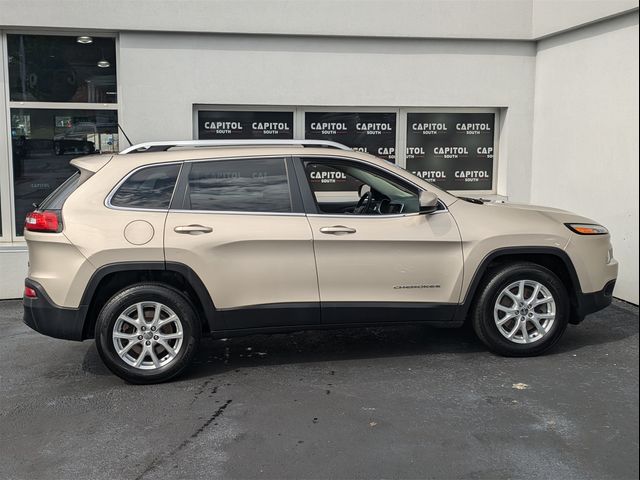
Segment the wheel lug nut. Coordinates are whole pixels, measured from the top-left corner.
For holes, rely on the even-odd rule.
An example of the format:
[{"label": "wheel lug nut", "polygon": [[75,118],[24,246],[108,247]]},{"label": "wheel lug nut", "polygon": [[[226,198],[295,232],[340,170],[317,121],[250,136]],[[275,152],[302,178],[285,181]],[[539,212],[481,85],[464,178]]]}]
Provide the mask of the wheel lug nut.
[{"label": "wheel lug nut", "polygon": [[143,325],[141,328],[142,331],[145,331],[146,329],[145,325],[144,327]]},{"label": "wheel lug nut", "polygon": [[152,343],[150,341],[146,341],[146,345],[148,346]]},{"label": "wheel lug nut", "polygon": [[155,334],[153,338],[155,339],[153,340],[158,340],[159,337],[156,335]]},{"label": "wheel lug nut", "polygon": [[138,337],[139,340],[142,340],[143,338],[142,334],[141,336],[140,334]]},{"label": "wheel lug nut", "polygon": [[152,331],[155,331],[156,329],[155,325],[154,327],[153,325],[151,328]]}]

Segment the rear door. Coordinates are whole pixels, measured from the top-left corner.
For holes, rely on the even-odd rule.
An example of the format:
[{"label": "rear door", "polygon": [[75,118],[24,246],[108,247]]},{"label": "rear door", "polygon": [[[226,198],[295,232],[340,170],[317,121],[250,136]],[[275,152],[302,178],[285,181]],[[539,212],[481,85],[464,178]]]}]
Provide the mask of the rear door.
[{"label": "rear door", "polygon": [[240,159],[195,161],[185,163],[165,226],[165,253],[167,262],[179,262],[192,268],[208,289],[218,313],[216,329],[232,329],[297,325],[313,325],[319,323],[319,298],[311,229],[302,209],[297,184],[289,179],[290,160],[280,157],[257,157]]}]

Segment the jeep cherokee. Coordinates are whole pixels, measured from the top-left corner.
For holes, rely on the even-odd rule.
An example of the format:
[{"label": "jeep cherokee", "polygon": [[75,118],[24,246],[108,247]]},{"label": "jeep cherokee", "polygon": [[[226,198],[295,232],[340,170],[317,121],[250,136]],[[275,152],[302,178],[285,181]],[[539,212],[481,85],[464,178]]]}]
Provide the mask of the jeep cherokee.
[{"label": "jeep cherokee", "polygon": [[110,371],[132,383],[150,383],[168,380],[182,372],[193,358],[201,336],[223,337],[299,330],[420,323],[445,327],[459,327],[468,319],[482,342],[494,353],[511,356],[539,355],[557,342],[568,325],[610,304],[618,268],[606,229],[591,220],[561,210],[456,197],[386,161],[332,142],[296,140],[292,141],[222,141],[154,142],[134,146],[117,155],[85,156],[70,162],[78,170],[26,217],[25,232],[30,260],[24,295],[24,322],[35,330],[53,337],[75,340],[95,339],[98,351]]}]

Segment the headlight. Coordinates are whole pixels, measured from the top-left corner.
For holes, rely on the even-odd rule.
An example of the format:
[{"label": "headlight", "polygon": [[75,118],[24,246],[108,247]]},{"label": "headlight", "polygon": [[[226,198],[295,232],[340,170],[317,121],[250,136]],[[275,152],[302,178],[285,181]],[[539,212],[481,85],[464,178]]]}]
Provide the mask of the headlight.
[{"label": "headlight", "polygon": [[608,230],[604,227],[600,225],[594,224],[573,224],[567,223],[566,226],[575,233],[582,235],[600,235],[609,234]]}]

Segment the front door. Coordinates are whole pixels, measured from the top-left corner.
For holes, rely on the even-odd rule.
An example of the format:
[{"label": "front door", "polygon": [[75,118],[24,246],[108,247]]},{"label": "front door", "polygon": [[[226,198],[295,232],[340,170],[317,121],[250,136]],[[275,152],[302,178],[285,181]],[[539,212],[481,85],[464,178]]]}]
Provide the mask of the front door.
[{"label": "front door", "polygon": [[327,158],[301,158],[306,183],[301,190],[312,196],[317,211],[308,215],[313,234],[321,303],[323,323],[356,323],[418,321],[447,321],[451,319],[460,296],[463,257],[459,232],[452,217],[444,206],[433,214],[420,214],[417,188],[375,166],[358,161]]},{"label": "front door", "polygon": [[[165,226],[165,253],[167,262],[179,262],[191,267],[204,283],[211,297],[217,312],[214,329],[231,329],[277,327],[292,325],[313,325],[319,323],[319,299],[311,230],[303,212],[293,204],[287,172],[287,161],[281,157],[196,161],[185,163]],[[176,206],[175,196],[181,196]]]}]

